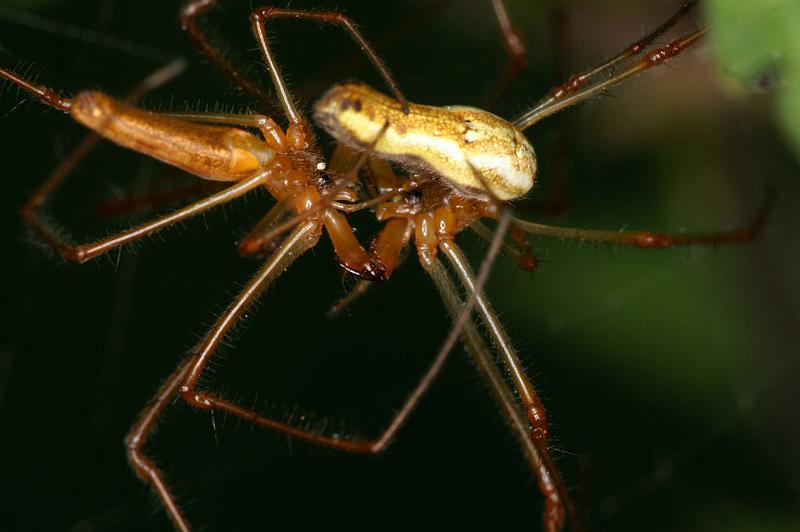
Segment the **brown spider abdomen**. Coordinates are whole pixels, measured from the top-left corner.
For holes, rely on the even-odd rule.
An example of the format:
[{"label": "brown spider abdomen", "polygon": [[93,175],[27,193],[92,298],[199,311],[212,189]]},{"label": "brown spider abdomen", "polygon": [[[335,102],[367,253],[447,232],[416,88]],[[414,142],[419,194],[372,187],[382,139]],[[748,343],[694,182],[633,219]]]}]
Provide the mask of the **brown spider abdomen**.
[{"label": "brown spider abdomen", "polygon": [[70,112],[75,120],[121,146],[143,153],[205,179],[221,181],[238,181],[249,176],[272,160],[275,153],[264,141],[240,129],[193,124],[188,127],[185,121],[137,109],[96,91],[84,91],[75,96]]}]

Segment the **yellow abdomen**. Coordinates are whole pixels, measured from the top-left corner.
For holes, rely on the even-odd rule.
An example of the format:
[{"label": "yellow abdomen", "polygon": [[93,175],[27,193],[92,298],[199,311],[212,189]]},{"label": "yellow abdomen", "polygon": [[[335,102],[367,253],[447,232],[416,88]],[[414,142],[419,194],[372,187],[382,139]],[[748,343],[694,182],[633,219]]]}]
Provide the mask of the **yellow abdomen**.
[{"label": "yellow abdomen", "polygon": [[522,196],[532,188],[536,174],[536,157],[533,148],[523,134],[507,121],[488,112],[475,108],[459,106],[439,107],[410,104],[408,114],[404,113],[400,103],[362,84],[350,83],[336,86],[327,92],[315,105],[315,117],[319,124],[338,141],[360,149],[370,149],[384,158],[433,172],[454,186],[468,193],[482,192],[487,186],[498,199],[509,200]]}]

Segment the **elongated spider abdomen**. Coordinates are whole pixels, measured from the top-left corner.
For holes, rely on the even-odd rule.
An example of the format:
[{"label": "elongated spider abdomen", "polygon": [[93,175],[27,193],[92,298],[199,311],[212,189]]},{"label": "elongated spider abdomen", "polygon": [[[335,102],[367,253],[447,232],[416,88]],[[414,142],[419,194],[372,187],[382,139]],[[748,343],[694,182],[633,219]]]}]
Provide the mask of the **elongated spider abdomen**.
[{"label": "elongated spider abdomen", "polygon": [[417,166],[434,173],[465,192],[483,191],[487,186],[498,199],[509,200],[522,196],[533,187],[537,167],[534,149],[522,133],[509,122],[488,112],[476,108],[461,106],[436,107],[411,104],[407,115],[399,102],[360,83],[348,83],[333,87],[315,104],[315,117],[319,124],[338,141],[363,149],[370,148],[375,154],[413,167]]},{"label": "elongated spider abdomen", "polygon": [[121,146],[143,153],[205,179],[221,181],[238,181],[250,176],[273,160],[275,152],[265,141],[241,129],[201,124],[189,124],[185,121],[136,108],[97,91],[82,91],[74,97],[71,104],[70,113],[75,120]]}]

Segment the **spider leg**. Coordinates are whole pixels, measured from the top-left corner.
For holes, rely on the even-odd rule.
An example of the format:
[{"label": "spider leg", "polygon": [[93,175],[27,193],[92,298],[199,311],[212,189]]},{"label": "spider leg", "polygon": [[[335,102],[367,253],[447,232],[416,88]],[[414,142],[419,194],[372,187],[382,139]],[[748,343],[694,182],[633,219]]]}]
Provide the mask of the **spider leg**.
[{"label": "spider leg", "polygon": [[282,153],[288,151],[286,135],[282,130],[269,116],[261,114],[246,114],[211,112],[157,112],[158,115],[197,123],[214,124],[259,129],[268,145],[274,150]]},{"label": "spider leg", "polygon": [[527,236],[522,230],[512,223],[509,232],[512,240],[516,243],[517,247],[520,251],[520,256],[518,259],[518,266],[525,271],[531,272],[536,270],[538,266],[538,259],[532,254]]},{"label": "spider leg", "polygon": [[308,233],[318,238],[320,229],[317,221],[310,221],[295,230],[273,254],[266,264],[219,319],[192,356],[192,363],[179,390],[181,397],[193,406],[203,409],[223,410],[258,425],[273,429],[307,441],[343,450],[365,453],[377,453],[384,449],[413,409],[427,388],[443,362],[443,356],[440,364],[434,363],[435,369],[429,370],[384,431],[377,438],[370,440],[356,440],[328,436],[289,425],[259,414],[234,403],[225,400],[209,392],[199,391],[196,387],[208,363],[215,353],[219,345],[235,323],[277,274],[277,271],[284,268],[302,252],[312,246],[301,238],[309,239]]},{"label": "spider leg", "polygon": [[[627,79],[659,65],[680,54],[708,31],[707,27],[687,34],[674,40],[667,45],[644,53],[644,48],[670,28],[697,4],[699,0],[687,0],[676,13],[652,32],[628,47],[619,54],[606,62],[581,74],[573,76],[566,82],[554,89],[536,105],[513,122],[515,126],[522,130],[547,117],[603,92]],[[587,81],[603,73],[607,72],[627,58],[640,57],[620,72],[609,76],[593,84],[586,85]]]},{"label": "spider leg", "polygon": [[275,238],[269,238],[265,237],[268,231],[273,229],[286,218],[289,212],[286,200],[279,202],[272,206],[265,216],[259,221],[237,245],[239,252],[242,256],[248,256],[257,253],[262,254],[265,258],[275,250],[278,244]]},{"label": "spider leg", "polygon": [[311,20],[339,25],[348,32],[356,43],[377,69],[384,80],[390,88],[396,99],[401,102],[404,110],[408,114],[408,102],[388,69],[371,46],[348,17],[342,13],[332,12],[322,12],[285,9],[273,7],[262,7],[254,9],[251,15],[252,27],[273,80],[277,93],[288,119],[292,124],[299,125],[303,120],[295,105],[272,52],[266,32],[266,20],[272,18],[290,18]]},{"label": "spider leg", "polygon": [[[180,396],[195,408],[222,410],[258,425],[273,429],[310,442],[348,451],[373,454],[381,451],[387,446],[438,374],[464,326],[468,323],[468,317],[472,310],[471,305],[466,307],[462,313],[467,316],[459,319],[428,370],[397,413],[379,436],[371,440],[360,440],[329,436],[290,425],[262,415],[208,392],[198,391],[197,386],[203,372],[224,337],[257,296],[265,287],[261,279],[276,267],[265,266],[236,300],[219,319],[193,356],[193,362],[180,389]],[[495,238],[478,282],[482,285],[488,276],[493,259],[499,250],[502,234],[502,228]],[[404,226],[402,232],[396,232],[393,225],[386,225],[394,228],[386,234],[402,242],[408,239],[408,232]],[[281,255],[288,252],[278,249],[268,264],[281,260]],[[500,221],[507,226],[510,221],[510,216]],[[395,224],[399,227],[408,223],[404,220],[392,220],[404,224]],[[291,260],[299,253],[295,250],[286,261]],[[291,236],[287,240],[291,243],[297,237]],[[304,226],[300,226],[293,234],[297,234]],[[471,302],[473,306],[478,298]]]},{"label": "spider leg", "polygon": [[[536,257],[531,254],[529,244],[524,234],[519,234],[521,231],[512,224],[510,231],[511,235],[516,247],[504,241],[501,248],[501,252],[516,263],[523,271],[534,271],[538,266],[538,261]],[[491,229],[481,222],[475,221],[470,224],[469,228],[475,232],[481,238],[488,242],[492,240],[494,233]]]},{"label": "spider leg", "polygon": [[[501,409],[502,414],[510,426],[538,480],[540,490],[545,498],[545,510],[542,518],[546,532],[559,532],[562,528],[566,509],[571,512],[571,503],[564,489],[557,470],[550,457],[546,446],[542,442],[531,437],[530,423],[521,413],[518,402],[494,362],[494,357],[485,344],[481,335],[471,320],[464,321],[462,338],[468,350],[486,379]],[[455,285],[438,259],[434,259],[422,264],[435,284],[453,319],[457,320],[464,307]]]},{"label": "spider leg", "polygon": [[575,523],[572,502],[548,453],[548,424],[544,407],[525,372],[524,368],[506,332],[479,285],[480,276],[476,279],[467,259],[452,239],[441,239],[440,246],[470,297],[475,299],[480,317],[485,327],[499,352],[510,377],[528,420],[526,424],[528,437],[537,449],[542,463],[538,468],[534,468],[539,479],[541,491],[548,501],[544,519],[546,526],[555,530],[559,530],[566,510],[571,522]]},{"label": "spider leg", "polygon": [[580,88],[590,79],[610,70],[624,60],[637,56],[648,46],[670,29],[692,10],[699,2],[699,0],[687,0],[672,16],[639,40],[629,45],[616,55],[587,71],[572,76],[566,81],[552,90],[548,97],[558,99]]},{"label": "spider leg", "polygon": [[511,85],[528,65],[528,58],[526,48],[521,37],[511,21],[504,0],[491,0],[492,8],[498,23],[503,39],[503,43],[508,59],[500,80],[491,93],[487,101],[487,109],[493,109],[505,94]]},{"label": "spider leg", "polygon": [[[558,472],[549,455],[547,442],[548,428],[544,408],[521,363],[506,333],[483,293],[483,288],[512,220],[511,210],[500,205],[498,226],[492,238],[489,250],[476,277],[467,260],[453,239],[457,227],[455,213],[446,207],[441,207],[432,213],[423,213],[416,216],[415,239],[420,262],[434,281],[454,321],[446,346],[452,347],[460,332],[470,351],[492,387],[504,413],[517,434],[540,484],[540,490],[547,500],[543,521],[548,532],[560,530],[567,513],[573,526],[578,526],[574,516],[573,506]],[[500,354],[528,420],[522,420],[518,402],[512,398],[507,402],[511,394],[501,376],[496,382],[497,369],[491,356],[486,355],[486,360],[481,360],[482,352],[480,334],[475,339],[471,319],[472,311],[476,306],[484,326]],[[436,255],[438,249],[447,256],[468,295],[466,301],[462,302],[450,278],[444,271]]]},{"label": "spider leg", "polygon": [[[429,367],[398,411],[376,438],[365,440],[326,435],[287,424],[255,412],[234,402],[228,401],[211,392],[197,390],[197,385],[206,367],[226,335],[260,295],[294,259],[315,245],[321,233],[319,220],[312,220],[297,227],[284,241],[218,320],[193,354],[178,366],[145,409],[129,434],[127,441],[129,460],[139,476],[151,485],[162,500],[175,526],[181,530],[189,530],[188,525],[174,497],[164,481],[163,474],[143,452],[143,448],[170,399],[176,393],[192,406],[201,409],[226,412],[258,425],[313,443],[344,451],[369,454],[379,453],[385,449],[402,426],[441,370],[459,332],[455,330],[444,344]],[[461,320],[462,326],[469,328],[473,325],[467,320]],[[499,239],[495,239],[494,246],[499,248]]]},{"label": "spider leg", "polygon": [[181,362],[177,369],[168,378],[145,407],[125,438],[125,445],[130,466],[139,477],[154,490],[163,504],[176,529],[182,532],[188,532],[190,527],[165,480],[163,474],[153,461],[143,453],[143,449],[158,422],[159,417],[174,400],[183,381],[191,365],[192,359],[188,358]]},{"label": "spider leg", "polygon": [[248,284],[223,315],[204,341],[202,354],[194,355],[183,361],[157,392],[155,396],[142,412],[126,438],[126,445],[129,461],[137,475],[152,487],[164,504],[175,527],[182,531],[188,531],[190,528],[158,467],[144,454],[143,449],[163,412],[176,395],[185,393],[187,382],[196,381],[198,362],[215,350],[224,335],[235,323],[257,298],[294,260],[316,244],[321,232],[320,224],[315,220],[297,227],[284,241]]},{"label": "spider leg", "polygon": [[645,248],[662,248],[687,245],[712,245],[726,243],[748,242],[756,238],[762,229],[767,219],[774,200],[774,195],[770,194],[757,214],[749,224],[732,230],[701,234],[680,234],[656,233],[645,231],[616,231],[581,229],[555,226],[542,224],[515,219],[514,224],[527,233],[551,237],[585,241],[606,242]]},{"label": "spider leg", "polygon": [[190,39],[213,64],[217,68],[236,84],[264,105],[269,105],[275,101],[271,94],[256,84],[232,65],[217,47],[213,45],[198,24],[198,19],[215,6],[217,0],[191,0],[180,10],[179,20],[182,30],[186,32]]},{"label": "spider leg", "polygon": [[96,214],[101,217],[111,217],[128,214],[139,211],[144,211],[156,207],[173,204],[179,201],[210,194],[221,190],[220,183],[205,180],[184,186],[179,186],[163,190],[157,188],[158,184],[165,181],[173,175],[161,175],[149,183],[146,191],[120,197],[111,197],[102,201],[97,205]]},{"label": "spider leg", "polygon": [[61,254],[68,261],[81,263],[125,244],[138,240],[154,233],[159,230],[172,225],[246,194],[264,183],[270,174],[266,173],[259,173],[213,195],[188,205],[169,214],[123,232],[89,243],[78,245],[73,245],[66,242],[42,220],[38,213],[38,208],[41,204],[45,196],[35,196],[32,201],[28,202],[22,210],[23,216],[37,234]]},{"label": "spider leg", "polygon": [[357,300],[366,294],[375,284],[373,281],[364,280],[362,279],[350,290],[342,297],[326,312],[326,317],[333,319],[339,316]]}]

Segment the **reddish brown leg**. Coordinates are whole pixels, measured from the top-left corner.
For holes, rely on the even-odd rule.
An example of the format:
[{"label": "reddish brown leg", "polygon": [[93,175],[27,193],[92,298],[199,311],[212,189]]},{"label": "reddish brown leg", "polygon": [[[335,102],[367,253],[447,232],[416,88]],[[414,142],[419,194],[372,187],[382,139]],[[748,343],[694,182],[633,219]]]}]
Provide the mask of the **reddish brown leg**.
[{"label": "reddish brown leg", "polygon": [[[504,416],[515,435],[538,481],[540,490],[545,498],[545,510],[543,514],[543,522],[546,532],[557,532],[561,530],[564,522],[565,510],[571,515],[571,503],[561,481],[544,442],[531,436],[531,427],[529,421],[521,414],[518,401],[494,363],[495,357],[487,348],[482,337],[471,320],[463,320],[463,332],[462,337],[467,347],[490,386]],[[454,321],[458,322],[465,306],[453,282],[442,265],[437,259],[421,262],[433,280]]]},{"label": "reddish brown leg", "polygon": [[155,190],[151,189],[146,192],[129,196],[115,197],[102,201],[97,207],[96,212],[98,216],[105,217],[119,216],[153,208],[173,204],[181,200],[186,200],[206,194],[211,194],[220,190],[220,182],[201,181],[185,186],[177,187],[165,190]]},{"label": "reddish brown leg", "polygon": [[[526,237],[522,243],[515,238],[511,238],[515,242],[515,247],[504,241],[501,248],[501,252],[516,263],[522,269],[526,271],[535,271],[538,266],[538,261],[536,257],[532,255]],[[488,227],[480,222],[472,222],[469,226],[474,232],[487,242],[490,242],[494,236],[494,232]],[[520,230],[512,226],[510,231],[513,235]]]},{"label": "reddish brown leg", "polygon": [[[533,197],[515,201],[514,206],[515,210],[529,212],[536,216],[559,217],[565,214],[568,210],[568,178],[567,163],[569,156],[568,136],[569,132],[568,121],[570,117],[559,115],[551,125],[552,136],[547,143],[546,150],[546,156],[542,159],[547,161],[547,175],[548,185],[545,189],[545,194],[538,193]],[[562,0],[555,0],[551,8],[551,47],[553,51],[553,79],[561,79],[565,77],[564,65],[569,36],[567,30],[567,13]]]},{"label": "reddish brown leg", "polygon": [[512,239],[516,243],[521,255],[518,264],[520,268],[526,271],[533,271],[537,269],[538,265],[538,260],[532,255],[527,237],[524,232],[512,223],[509,231]]},{"label": "reddish brown leg", "polygon": [[[421,264],[433,279],[455,323],[443,351],[452,346],[462,330],[465,343],[489,382],[502,410],[515,432],[539,482],[540,490],[547,500],[543,520],[546,530],[554,532],[562,528],[566,512],[577,530],[573,507],[559,474],[549,455],[547,439],[548,427],[543,406],[530,382],[506,333],[483,293],[483,287],[512,219],[509,208],[501,208],[497,229],[493,235],[490,247],[477,277],[453,239],[455,227],[455,216],[448,208],[442,207],[431,213],[423,213],[416,216],[415,239]],[[495,366],[493,357],[487,351],[471,320],[472,311],[475,306],[509,373],[528,420],[523,418],[517,401]],[[449,259],[468,294],[467,300],[462,302],[454,285],[436,257],[437,246]]]},{"label": "reddish brown leg", "polygon": [[670,28],[697,4],[699,0],[687,0],[676,13],[652,32],[628,47],[616,56],[602,64],[584,73],[573,76],[565,83],[557,87],[535,106],[513,122],[515,126],[523,130],[549,116],[598,94],[614,86],[631,77],[657,66],[678,55],[694,43],[706,32],[707,28],[696,31],[674,40],[666,46],[654,49],[647,53],[638,60],[621,71],[591,85],[585,85],[590,79],[608,71],[613,67],[627,59],[639,56],[643,53],[646,46]]},{"label": "reddish brown leg", "polygon": [[136,422],[131,428],[125,440],[128,459],[131,467],[140,479],[151,486],[163,504],[176,529],[182,532],[188,532],[190,528],[167,484],[162,473],[156,465],[144,454],[143,449],[158,422],[160,416],[178,394],[178,390],[191,366],[192,358],[186,358],[159,389],[151,401],[147,404]]},{"label": "reddish brown leg", "polygon": [[527,52],[523,41],[510,19],[504,0],[490,0],[501,31],[504,47],[508,56],[508,60],[500,81],[492,91],[487,102],[487,108],[492,109],[500,102],[510,86],[527,66],[528,62]]},{"label": "reddish brown leg", "polygon": [[353,304],[357,300],[367,293],[375,284],[374,282],[361,279],[353,289],[346,293],[346,295],[337,301],[326,313],[326,317],[331,318],[336,318]]},{"label": "reddish brown leg", "polygon": [[181,9],[179,16],[179,21],[182,29],[186,32],[190,39],[215,66],[235,83],[253,97],[263,104],[268,106],[275,100],[270,94],[236,69],[223,55],[221,51],[212,44],[198,25],[198,18],[214,7],[216,0],[192,0]]},{"label": "reddish brown leg", "polygon": [[321,232],[319,223],[313,220],[297,228],[282,244],[219,319],[192,356],[177,369],[159,391],[133,428],[128,439],[129,456],[135,469],[146,482],[150,483],[164,503],[174,523],[182,530],[189,528],[158,468],[141,452],[158,419],[175,391],[192,406],[202,409],[222,411],[235,415],[247,421],[314,443],[341,450],[362,453],[377,453],[385,449],[411,413],[442,368],[450,348],[440,350],[432,364],[387,426],[376,438],[369,440],[359,440],[326,435],[292,426],[254,412],[235,403],[225,400],[213,393],[198,390],[196,386],[209,362],[226,335],[257,298],[293,260],[315,244]]},{"label": "reddish brown leg", "polygon": [[282,201],[275,204],[259,222],[253,228],[237,246],[239,251],[242,256],[248,256],[257,253],[261,253],[266,259],[277,247],[276,238],[270,238],[269,234],[276,225],[288,214],[287,201]]},{"label": "reddish brown leg", "polygon": [[284,9],[272,7],[261,7],[254,10],[251,15],[252,27],[268,67],[280,100],[288,119],[294,124],[300,124],[304,121],[295,106],[290,93],[284,81],[277,63],[271,50],[265,27],[266,20],[272,18],[290,18],[311,20],[338,25],[347,31],[377,69],[391,90],[397,100],[401,102],[405,113],[408,113],[408,103],[388,69],[371,46],[364,38],[346,15],[334,12],[321,12]]},{"label": "reddish brown leg", "polygon": [[204,341],[201,354],[188,357],[164,383],[153,399],[145,408],[126,439],[129,460],[134,470],[140,478],[150,485],[162,501],[174,525],[181,531],[186,531],[190,528],[175,499],[166,484],[162,473],[154,463],[143,453],[143,449],[159,418],[168,405],[181,391],[185,391],[187,381],[196,382],[196,378],[192,380],[192,372],[197,370],[198,361],[204,356],[210,356],[225,334],[251,305],[262,291],[268,287],[293,260],[315,245],[321,233],[319,223],[312,221],[297,228],[281,245],[239,295]]},{"label": "reddish brown leg", "polygon": [[562,482],[558,471],[551,459],[548,448],[548,425],[544,407],[525,372],[524,367],[496,314],[480,288],[480,276],[476,279],[468,261],[454,241],[445,239],[440,242],[440,246],[456,272],[470,297],[474,298],[482,321],[499,352],[510,377],[527,418],[528,438],[537,451],[538,463],[534,469],[539,480],[540,488],[547,501],[544,522],[547,530],[560,530],[566,512],[572,523],[576,523],[572,502]]},{"label": "reddish brown leg", "polygon": [[637,56],[656,39],[663,35],[696,6],[699,0],[686,0],[679,10],[663,23],[641,39],[629,45],[619,53],[603,63],[585,72],[571,76],[566,82],[552,90],[549,97],[557,99],[576,91],[585,85],[588,80],[610,70],[624,60]]},{"label": "reddish brown leg", "polygon": [[266,115],[260,114],[245,114],[210,112],[156,112],[160,116],[164,116],[176,118],[192,122],[233,126],[255,128],[260,129],[264,135],[265,141],[269,142],[271,147],[277,151],[285,151],[285,148],[281,148],[285,143],[285,139],[283,133],[271,118]]},{"label": "reddish brown leg", "polygon": [[392,189],[396,189],[400,186],[397,178],[393,171],[390,163],[385,160],[376,158],[371,160],[365,172],[366,176],[375,188],[379,194]]},{"label": "reddish brown leg", "polygon": [[[387,280],[401,260],[403,251],[409,242],[413,228],[407,219],[390,219],[373,241],[370,252],[373,257],[385,267],[384,275]],[[388,200],[394,195],[403,190],[398,184],[397,178],[389,165],[384,161],[376,159],[370,161],[368,167],[372,188],[377,195],[370,200],[361,203],[341,206],[345,210],[354,210],[368,207]],[[375,283],[363,279],[349,292],[329,309],[327,316],[333,318],[339,315],[355,301],[365,294]],[[331,170],[335,167],[341,168],[345,173],[355,173],[350,168],[358,166],[365,152],[360,154],[344,146],[338,146],[331,164]]]},{"label": "reddish brown leg", "polygon": [[65,112],[69,112],[72,106],[72,99],[62,97],[55,91],[47,87],[32,83],[13,72],[4,68],[0,67],[0,77],[4,78],[14,84],[27,91],[35,96],[46,105]]},{"label": "reddish brown leg", "polygon": [[665,248],[674,246],[693,245],[711,245],[725,243],[747,242],[756,238],[765,223],[772,206],[774,196],[770,195],[752,222],[745,226],[733,230],[702,234],[678,234],[656,233],[644,231],[614,231],[579,229],[547,225],[515,219],[514,223],[522,230],[528,233],[551,237],[576,240],[613,243],[645,248]]},{"label": "reddish brown leg", "polygon": [[[293,260],[315,244],[320,234],[319,224],[312,221],[297,228],[276,251],[217,322],[198,348],[197,352],[180,365],[161,388],[154,399],[144,411],[127,439],[129,457],[136,472],[151,485],[163,502],[177,528],[183,531],[190,529],[173,496],[164,481],[163,474],[143,452],[143,448],[159,418],[176,391],[191,405],[200,409],[221,410],[256,424],[314,443],[345,451],[375,454],[386,448],[441,370],[452,345],[448,344],[437,354],[431,366],[408,397],[402,407],[379,436],[371,440],[360,440],[328,436],[289,425],[257,413],[209,392],[197,391],[196,386],[205,368],[225,336],[263,291]],[[470,328],[472,324],[465,320],[465,325]]]},{"label": "reddish brown leg", "polygon": [[[345,269],[370,280],[382,279],[383,266],[373,263],[359,243],[345,217],[338,212],[339,207],[331,208],[340,204],[323,197],[309,208],[282,221],[280,219],[282,209],[285,213],[286,208],[281,209],[281,204],[276,205],[250,232],[240,244],[239,249],[243,255],[268,251],[274,248],[274,243],[277,238],[307,220],[318,216],[324,211],[322,216],[340,262]],[[352,205],[369,205],[370,201]],[[344,204],[345,208],[350,204]]]},{"label": "reddish brown leg", "polygon": [[35,196],[23,209],[22,214],[37,234],[61,254],[68,261],[81,263],[128,243],[138,240],[177,223],[242,196],[264,183],[270,175],[269,173],[260,173],[226,189],[171,213],[134,228],[100,240],[80,245],[72,245],[67,243],[47,226],[38,216],[38,208],[43,202],[46,196]]}]

